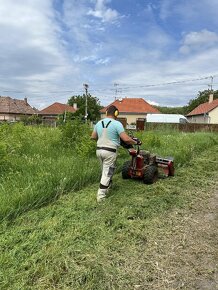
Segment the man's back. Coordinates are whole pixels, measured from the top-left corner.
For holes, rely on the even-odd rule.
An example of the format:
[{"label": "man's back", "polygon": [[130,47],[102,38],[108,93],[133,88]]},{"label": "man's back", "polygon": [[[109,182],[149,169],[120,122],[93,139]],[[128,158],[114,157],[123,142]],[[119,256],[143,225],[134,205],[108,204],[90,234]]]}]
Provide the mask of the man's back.
[{"label": "man's back", "polygon": [[120,133],[124,132],[124,130],[123,126],[120,122],[115,120],[111,118],[104,118],[104,119],[99,121],[95,126],[94,130],[97,132],[98,138],[100,138],[101,137],[103,133],[103,129],[106,128],[108,137],[116,146],[119,146],[120,144]]}]

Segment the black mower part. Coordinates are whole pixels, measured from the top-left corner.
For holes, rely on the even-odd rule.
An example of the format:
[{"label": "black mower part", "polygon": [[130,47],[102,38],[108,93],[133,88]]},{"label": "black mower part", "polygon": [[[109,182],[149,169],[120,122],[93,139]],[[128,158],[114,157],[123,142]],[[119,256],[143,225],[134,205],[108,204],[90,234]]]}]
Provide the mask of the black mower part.
[{"label": "black mower part", "polygon": [[132,177],[129,175],[129,170],[131,165],[131,161],[127,161],[123,164],[122,171],[122,178],[124,179],[128,179]]},{"label": "black mower part", "polygon": [[146,184],[152,184],[158,180],[158,169],[156,165],[149,165],[146,169],[144,173],[143,182]]}]

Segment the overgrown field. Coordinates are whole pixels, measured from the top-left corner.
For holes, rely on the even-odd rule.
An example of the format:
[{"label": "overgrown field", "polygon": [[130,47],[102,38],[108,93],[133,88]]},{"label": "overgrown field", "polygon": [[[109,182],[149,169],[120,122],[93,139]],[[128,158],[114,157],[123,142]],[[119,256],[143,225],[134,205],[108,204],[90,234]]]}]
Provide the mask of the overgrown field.
[{"label": "overgrown field", "polygon": [[[94,154],[95,144],[89,142],[89,130],[85,134],[85,126],[82,130],[83,134],[72,135],[76,128],[61,129],[35,128],[19,126],[12,127],[0,127],[2,160],[1,165],[1,185],[0,201],[2,221],[0,227],[0,290],[29,289],[46,290],[50,289],[65,290],[73,290],[152,289],[158,290],[167,289],[198,289],[183,279],[195,275],[199,275],[199,271],[190,263],[193,273],[182,273],[182,264],[177,267],[181,272],[177,277],[177,272],[173,272],[173,261],[178,249],[186,249],[185,237],[173,244],[174,234],[177,234],[174,222],[168,215],[174,210],[178,220],[183,209],[192,209],[197,199],[206,199],[217,186],[218,136],[210,133],[183,134],[176,132],[150,132],[138,133],[138,137],[143,140],[143,148],[162,155],[175,157],[176,171],[175,177],[161,180],[152,185],[145,185],[139,181],[121,179],[120,174],[115,175],[113,187],[109,197],[104,203],[96,204],[96,193],[98,186],[99,171]],[[129,158],[125,150],[120,149],[118,172],[124,159]],[[170,253],[164,251],[163,245],[172,240]],[[205,277],[212,277],[214,271],[210,270]],[[81,145],[78,149],[74,139]],[[164,269],[160,267],[161,262],[165,265]],[[48,203],[58,197],[57,201]],[[32,207],[31,211],[23,212]],[[172,260],[168,260],[168,253]],[[36,209],[32,208],[41,205]]]},{"label": "overgrown field", "polygon": [[56,199],[61,195],[70,191],[76,191],[87,185],[97,181],[99,177],[99,172],[98,163],[95,157],[95,144],[89,139],[90,131],[86,126],[76,122],[73,125],[69,124],[65,127],[60,129],[37,127],[28,127],[21,124],[0,126],[0,219],[14,217],[27,210],[41,206]]},{"label": "overgrown field", "polygon": [[[95,156],[95,142],[90,140],[90,131],[89,127],[76,121],[57,128],[29,127],[21,124],[0,126],[0,220],[5,218],[9,219],[18,215],[30,209],[37,208],[58,198],[59,196],[68,192],[75,192],[87,185],[96,182],[99,178],[99,166]],[[143,148],[163,156],[173,156],[177,168],[188,164],[192,158],[213,145],[217,144],[217,134],[205,133],[186,134],[173,131],[169,132],[157,132],[137,133],[138,137],[143,141]],[[127,153],[124,149],[120,149],[120,156],[117,168],[118,173],[122,165],[123,159],[129,158]]]}]

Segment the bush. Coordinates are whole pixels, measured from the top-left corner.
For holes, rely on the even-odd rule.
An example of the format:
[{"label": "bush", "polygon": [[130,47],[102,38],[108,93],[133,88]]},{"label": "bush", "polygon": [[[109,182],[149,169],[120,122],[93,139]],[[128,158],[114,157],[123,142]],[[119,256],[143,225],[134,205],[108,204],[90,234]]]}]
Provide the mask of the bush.
[{"label": "bush", "polygon": [[80,156],[93,156],[95,153],[96,144],[90,139],[90,135],[91,133],[89,124],[86,124],[77,119],[75,120],[67,121],[67,122],[59,127],[62,133],[62,142],[63,146],[70,148],[73,148],[76,153]]}]

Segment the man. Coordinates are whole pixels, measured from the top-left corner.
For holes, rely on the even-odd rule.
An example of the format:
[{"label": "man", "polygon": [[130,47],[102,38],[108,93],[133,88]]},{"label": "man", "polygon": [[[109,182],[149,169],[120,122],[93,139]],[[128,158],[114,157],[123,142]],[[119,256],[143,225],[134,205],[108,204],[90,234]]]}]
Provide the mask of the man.
[{"label": "man", "polygon": [[97,147],[96,154],[100,161],[102,168],[102,173],[101,177],[100,184],[97,194],[97,201],[101,201],[105,198],[112,180],[112,177],[114,173],[117,156],[117,150],[120,145],[120,138],[127,144],[135,145],[138,144],[140,145],[141,143],[137,138],[133,139],[126,134],[123,126],[120,122],[116,120],[119,113],[118,109],[112,105],[106,111],[106,118],[98,122],[95,126],[91,136],[92,139],[97,140]]}]

